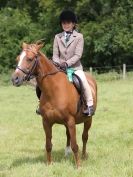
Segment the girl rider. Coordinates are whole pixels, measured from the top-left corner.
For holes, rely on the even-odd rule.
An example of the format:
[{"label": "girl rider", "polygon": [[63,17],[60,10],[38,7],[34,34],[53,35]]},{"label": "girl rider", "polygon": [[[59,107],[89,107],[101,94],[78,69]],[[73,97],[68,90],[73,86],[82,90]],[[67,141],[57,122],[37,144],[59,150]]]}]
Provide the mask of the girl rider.
[{"label": "girl rider", "polygon": [[74,69],[74,73],[79,76],[81,80],[83,85],[86,102],[86,109],[82,112],[86,115],[91,116],[94,114],[93,99],[90,87],[88,83],[85,75],[83,69],[83,67],[80,60],[81,60],[82,55],[83,51],[84,43],[83,35],[82,34],[77,32],[76,30],[77,18],[73,11],[67,10],[66,10],[61,13],[59,18],[60,20],[60,24],[63,30],[63,32],[55,35],[55,37],[53,47],[53,58],[52,58],[54,62],[59,64],[61,68],[65,70],[70,67]]}]

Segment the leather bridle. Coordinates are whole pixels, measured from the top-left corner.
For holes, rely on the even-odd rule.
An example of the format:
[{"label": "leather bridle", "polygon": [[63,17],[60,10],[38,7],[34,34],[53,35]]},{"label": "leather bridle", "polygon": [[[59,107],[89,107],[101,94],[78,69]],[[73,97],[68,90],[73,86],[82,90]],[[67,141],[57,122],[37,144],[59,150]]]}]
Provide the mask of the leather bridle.
[{"label": "leather bridle", "polygon": [[[31,69],[27,71],[23,69],[18,66],[15,68],[17,69],[24,73],[26,75],[23,79],[23,81],[31,81],[29,80],[35,78],[33,77],[38,77],[38,75],[33,74],[36,67],[37,67],[39,58],[38,55],[39,54],[37,54],[33,51],[29,49],[25,49],[25,50],[29,50],[33,53],[35,54],[35,60],[33,65]],[[59,64],[56,63],[52,61],[52,63],[56,66],[57,70],[56,71],[54,70],[53,72],[45,73],[40,77],[42,77],[41,80],[42,80],[48,76],[51,75],[53,75],[59,72],[65,72],[59,68]]]},{"label": "leather bridle", "polygon": [[15,68],[21,71],[26,75],[23,80],[24,81],[28,81],[34,77],[33,73],[38,63],[38,58],[36,54],[35,59],[35,60],[33,65],[31,69],[29,70],[28,71],[23,69],[18,66]]}]

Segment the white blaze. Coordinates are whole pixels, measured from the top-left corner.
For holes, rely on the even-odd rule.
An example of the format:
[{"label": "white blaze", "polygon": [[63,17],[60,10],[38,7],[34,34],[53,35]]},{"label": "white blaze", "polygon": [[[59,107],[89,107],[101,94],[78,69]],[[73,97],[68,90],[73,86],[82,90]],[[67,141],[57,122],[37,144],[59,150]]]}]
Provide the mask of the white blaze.
[{"label": "white blaze", "polygon": [[18,66],[21,66],[21,64],[23,60],[26,55],[26,53],[27,52],[23,51],[20,56],[20,60],[19,61]]},{"label": "white blaze", "polygon": [[[24,51],[23,51],[20,56],[20,61],[19,59],[18,67],[20,67],[25,56],[26,56],[26,52]],[[16,71],[19,71],[17,68]]]}]

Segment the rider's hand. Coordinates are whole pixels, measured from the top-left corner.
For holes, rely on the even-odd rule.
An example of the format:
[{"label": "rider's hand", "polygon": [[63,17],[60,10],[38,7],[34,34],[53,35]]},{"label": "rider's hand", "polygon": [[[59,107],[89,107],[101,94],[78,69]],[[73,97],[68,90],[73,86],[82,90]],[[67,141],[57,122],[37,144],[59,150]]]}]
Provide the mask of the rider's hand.
[{"label": "rider's hand", "polygon": [[60,64],[60,68],[65,71],[66,71],[66,70],[68,66],[66,62],[64,62]]}]

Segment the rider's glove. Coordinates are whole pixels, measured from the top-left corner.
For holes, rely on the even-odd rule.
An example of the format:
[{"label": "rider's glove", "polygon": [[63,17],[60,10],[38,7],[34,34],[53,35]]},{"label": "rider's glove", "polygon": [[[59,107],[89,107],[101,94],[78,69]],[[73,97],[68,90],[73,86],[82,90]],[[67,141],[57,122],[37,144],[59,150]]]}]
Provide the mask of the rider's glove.
[{"label": "rider's glove", "polygon": [[64,62],[60,64],[60,68],[65,71],[66,71],[66,70],[68,66],[69,65],[65,62]]}]

